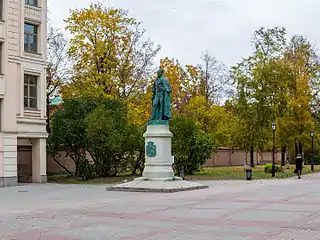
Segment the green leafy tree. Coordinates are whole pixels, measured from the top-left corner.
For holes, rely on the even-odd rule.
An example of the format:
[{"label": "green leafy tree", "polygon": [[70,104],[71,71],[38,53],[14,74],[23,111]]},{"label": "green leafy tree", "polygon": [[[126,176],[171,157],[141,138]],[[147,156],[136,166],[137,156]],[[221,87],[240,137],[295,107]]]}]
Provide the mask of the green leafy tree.
[{"label": "green leafy tree", "polygon": [[173,119],[170,123],[170,128],[173,134],[172,145],[172,151],[175,158],[175,165],[177,171],[182,170],[188,174],[192,174],[196,171],[199,170],[212,155],[214,148],[213,142],[211,136],[203,132],[193,119],[183,116],[178,116]]},{"label": "green leafy tree", "polygon": [[[281,63],[281,58],[285,50],[286,44],[286,32],[284,28],[275,27],[270,29],[261,28],[255,32],[252,39],[253,51],[252,55],[233,67],[232,75],[236,82],[237,86],[237,95],[235,101],[235,113],[236,117],[235,128],[235,145],[253,153],[254,148],[265,148],[270,142],[271,122],[276,120],[279,114],[286,106],[286,88],[287,80],[284,76],[287,70]],[[253,165],[253,160],[250,164]]]},{"label": "green leafy tree", "polygon": [[142,135],[138,128],[130,124],[127,120],[127,115],[126,106],[121,102],[109,99],[103,104],[99,106],[90,114],[86,117],[85,122],[86,126],[87,149],[90,153],[93,159],[97,176],[103,177],[114,176],[121,172],[126,171],[129,169],[131,163],[137,161],[140,151],[143,146],[141,142]]},{"label": "green leafy tree", "polygon": [[311,84],[310,80],[316,78],[316,68],[311,45],[303,38],[294,36],[288,44],[285,28],[277,28],[267,29],[262,28],[254,33],[253,40],[253,54],[248,58],[244,60],[233,68],[233,77],[237,84],[238,93],[235,100],[236,130],[236,145],[243,147],[245,149],[262,148],[271,147],[271,122],[275,120],[278,124],[277,133],[279,146],[281,146],[283,159],[282,163],[284,163],[284,154],[286,150],[292,142],[297,142],[301,153],[302,142],[304,142],[305,134],[308,129],[312,128],[312,121],[310,113],[311,95]]},{"label": "green leafy tree", "polygon": [[[142,133],[142,129],[128,121],[127,106],[121,101],[110,98],[90,98],[88,99],[66,99],[62,109],[57,110],[53,116],[52,123],[52,130],[49,136],[48,147],[50,154],[54,157],[58,151],[62,151],[66,152],[66,156],[70,157],[75,163],[76,169],[74,174],[85,179],[100,176],[104,177],[117,175],[120,171],[132,171],[143,166],[144,148]],[[92,158],[87,158],[87,153]]]},{"label": "green leafy tree", "polygon": [[80,172],[80,166],[83,166],[82,161],[84,160],[83,155],[83,151],[86,147],[86,139],[85,135],[86,131],[86,126],[84,121],[87,115],[97,106],[97,102],[91,99],[74,99],[70,100],[66,99],[62,109],[58,109],[54,114],[52,118],[52,125],[51,130],[48,141],[48,150],[51,156],[55,157],[58,151],[62,151],[66,152],[66,157],[70,157],[74,161],[76,169],[75,170],[75,175],[79,176]]}]

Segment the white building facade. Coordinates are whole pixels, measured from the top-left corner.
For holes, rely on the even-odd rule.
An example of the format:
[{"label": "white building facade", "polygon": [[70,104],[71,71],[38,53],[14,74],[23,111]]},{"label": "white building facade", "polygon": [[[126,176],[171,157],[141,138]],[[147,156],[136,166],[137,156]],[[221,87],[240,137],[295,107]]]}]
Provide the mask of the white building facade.
[{"label": "white building facade", "polygon": [[11,186],[16,185],[20,181],[39,183],[46,182],[46,140],[47,136],[46,129],[46,61],[47,17],[47,0],[0,0],[0,186]]}]

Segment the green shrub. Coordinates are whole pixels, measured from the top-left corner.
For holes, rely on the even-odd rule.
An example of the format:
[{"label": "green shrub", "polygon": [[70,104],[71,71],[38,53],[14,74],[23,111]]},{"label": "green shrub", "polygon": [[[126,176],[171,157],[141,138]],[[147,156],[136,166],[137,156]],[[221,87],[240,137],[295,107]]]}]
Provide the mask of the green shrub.
[{"label": "green shrub", "polygon": [[[264,172],[267,173],[272,173],[272,163],[268,163],[270,164],[266,164],[264,168]],[[280,165],[276,164],[275,165],[275,172],[281,172],[282,170]]]},{"label": "green shrub", "polygon": [[176,116],[170,123],[170,128],[173,134],[172,145],[172,150],[175,160],[175,168],[176,172],[183,170],[187,174],[192,174],[200,169],[211,156],[214,149],[212,138],[209,134],[204,133],[192,118],[190,118],[183,116]]},{"label": "green shrub", "polygon": [[86,126],[86,131],[87,149],[90,153],[93,159],[97,176],[102,177],[115,176],[120,173],[127,170],[132,163],[138,157],[136,157],[143,146],[143,134],[137,126],[131,125],[127,118],[127,111],[126,107],[122,102],[113,100],[105,100],[107,101],[96,108],[85,118],[84,122]]},{"label": "green shrub", "polygon": [[[127,105],[121,101],[108,98],[101,98],[83,99],[79,98],[77,99],[66,99],[62,109],[57,110],[52,117],[52,127],[48,142],[48,151],[51,156],[55,156],[60,151],[66,152],[73,160],[76,166],[74,175],[86,180],[96,177],[116,176],[121,172],[131,170],[132,166],[138,168],[143,164],[144,154],[144,142],[142,129],[130,123],[127,116]],[[85,149],[92,159],[90,163],[83,153]]]}]

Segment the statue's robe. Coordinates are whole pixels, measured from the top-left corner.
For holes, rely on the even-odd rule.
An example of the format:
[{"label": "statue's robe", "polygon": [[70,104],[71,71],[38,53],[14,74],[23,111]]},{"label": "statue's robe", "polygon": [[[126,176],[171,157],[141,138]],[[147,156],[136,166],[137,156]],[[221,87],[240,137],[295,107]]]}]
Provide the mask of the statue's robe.
[{"label": "statue's robe", "polygon": [[170,84],[167,78],[163,77],[159,77],[161,78],[156,79],[153,86],[152,90],[153,94],[152,113],[151,119],[154,120],[167,120],[172,118],[171,111],[171,103],[170,94],[172,91]]}]

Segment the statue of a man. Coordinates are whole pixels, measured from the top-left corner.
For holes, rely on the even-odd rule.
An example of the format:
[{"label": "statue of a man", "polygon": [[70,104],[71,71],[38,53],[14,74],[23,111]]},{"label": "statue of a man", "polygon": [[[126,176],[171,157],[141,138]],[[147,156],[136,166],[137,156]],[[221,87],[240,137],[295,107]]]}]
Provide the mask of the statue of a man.
[{"label": "statue of a man", "polygon": [[150,121],[151,120],[168,120],[172,118],[171,112],[170,95],[172,91],[170,84],[168,80],[168,79],[163,76],[164,71],[163,70],[159,70],[158,72],[158,76],[154,83],[152,90],[152,113]]}]

